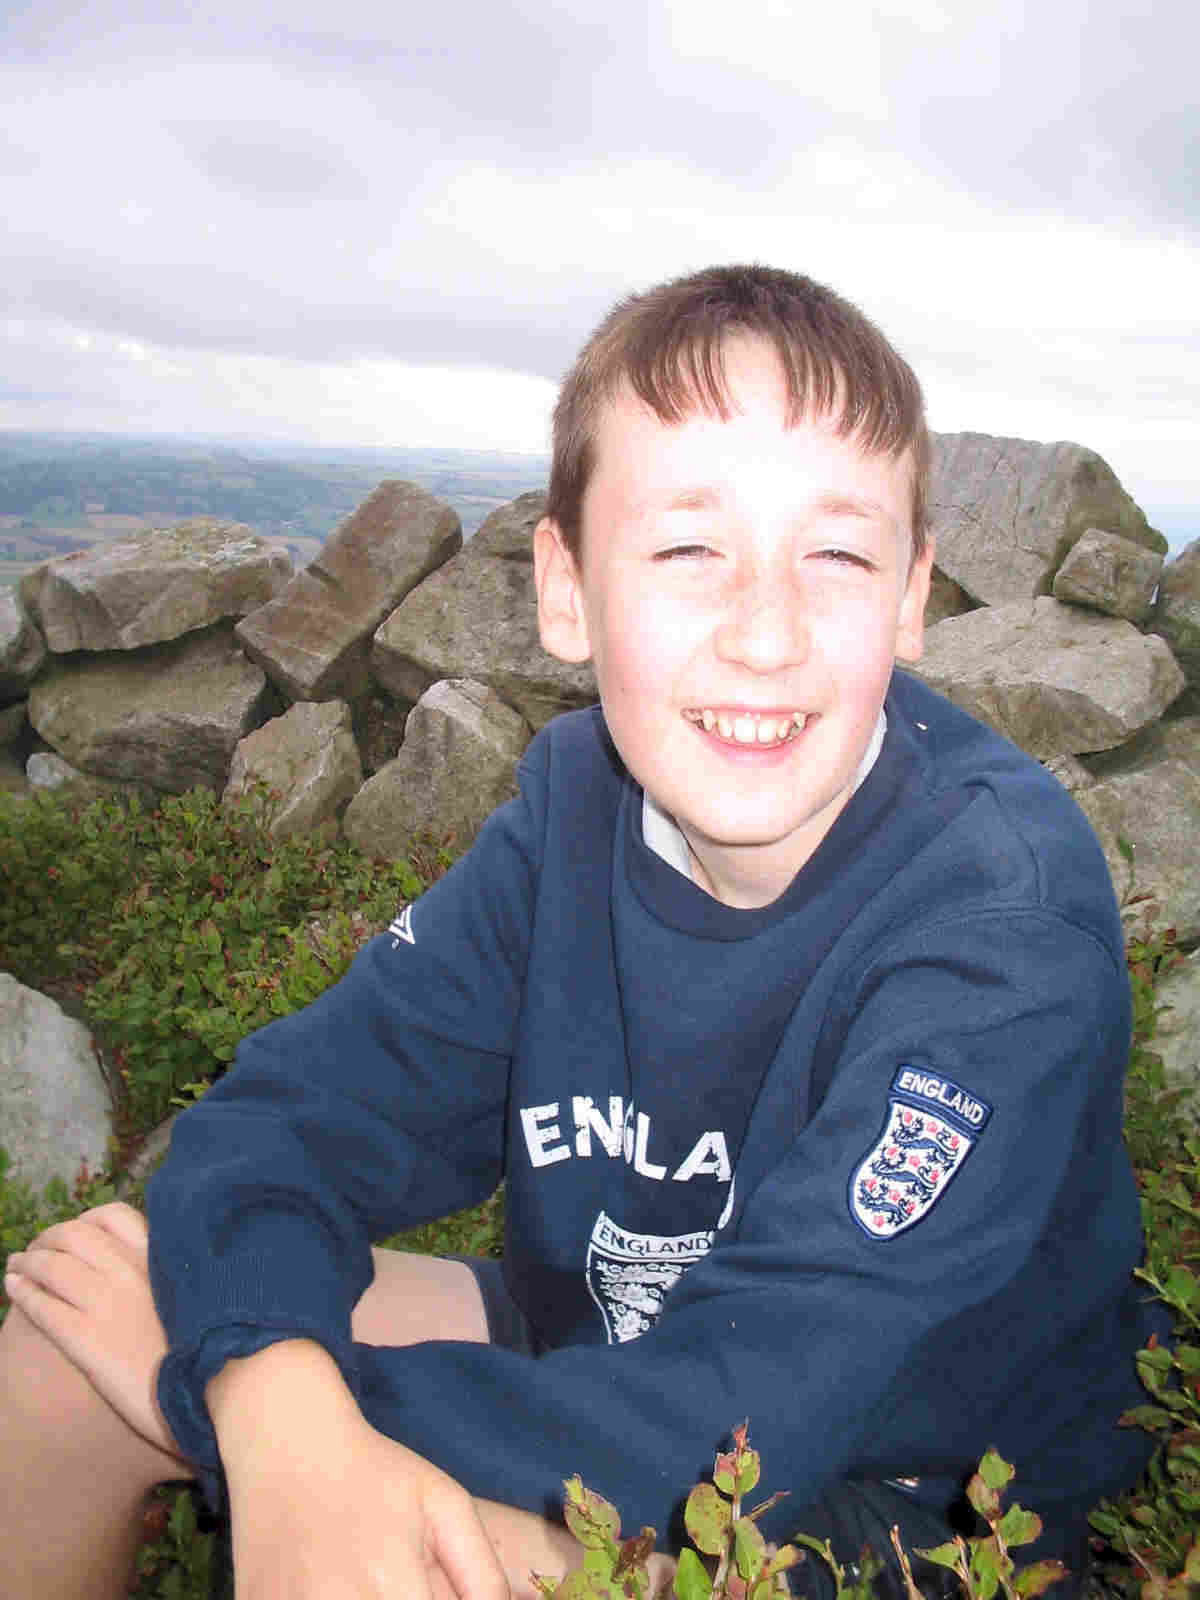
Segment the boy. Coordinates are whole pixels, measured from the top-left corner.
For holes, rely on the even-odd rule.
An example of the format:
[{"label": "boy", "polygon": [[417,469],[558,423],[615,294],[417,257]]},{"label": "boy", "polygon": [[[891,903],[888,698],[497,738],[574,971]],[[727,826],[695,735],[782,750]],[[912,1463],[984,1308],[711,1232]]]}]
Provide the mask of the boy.
[{"label": "boy", "polygon": [[[585,347],[558,402],[548,514],[534,535],[539,622],[551,653],[595,665],[601,708],[556,719],[526,752],[520,797],[495,814],[466,858],[364,952],[343,985],[245,1043],[234,1071],[181,1120],[150,1198],[149,1306],[140,1221],[124,1211],[52,1231],[15,1262],[19,1333],[62,1385],[58,1351],[145,1445],[139,1485],[192,1468],[211,1487],[224,1468],[240,1596],[521,1593],[528,1568],[563,1571],[569,1547],[550,1520],[569,1472],[618,1503],[625,1523],[677,1536],[677,1505],[743,1417],[784,1500],[763,1522],[767,1535],[830,1534],[844,1562],[898,1522],[909,1546],[946,1539],[965,1475],[990,1444],[1017,1464],[1021,1496],[1047,1523],[1034,1557],[1061,1555],[1079,1571],[1088,1506],[1138,1473],[1145,1449],[1112,1422],[1138,1395],[1132,1356],[1150,1330],[1129,1278],[1141,1250],[1137,1202],[1119,1131],[1130,1016],[1120,928],[1102,855],[1072,803],[1036,764],[900,671],[918,658],[933,551],[924,527],[929,451],[919,386],[907,366],[857,310],[807,279],[758,267],[709,270],[621,304]],[[369,1240],[484,1197],[507,1178],[504,1269],[372,1255]],[[138,1307],[136,1328],[106,1325],[109,1306]]]}]

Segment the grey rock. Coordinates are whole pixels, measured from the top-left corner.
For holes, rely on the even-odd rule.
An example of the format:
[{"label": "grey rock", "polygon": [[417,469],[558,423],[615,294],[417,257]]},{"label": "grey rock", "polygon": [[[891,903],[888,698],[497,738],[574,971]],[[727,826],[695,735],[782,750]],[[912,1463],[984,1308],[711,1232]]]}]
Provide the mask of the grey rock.
[{"label": "grey rock", "polygon": [[1079,790],[1090,786],[1095,780],[1094,776],[1076,756],[1067,754],[1050,757],[1044,763],[1045,767],[1069,793],[1074,794]]},{"label": "grey rock", "polygon": [[23,796],[29,794],[29,786],[22,763],[12,750],[0,748],[0,792],[16,794]]},{"label": "grey rock", "polygon": [[369,691],[368,659],[371,636],[382,620],[422,580],[462,548],[461,523],[451,507],[415,484],[387,479],[326,542],[317,560],[295,576],[280,596],[244,619],[238,628],[239,642],[289,700],[357,700]]},{"label": "grey rock", "polygon": [[532,550],[532,531],[545,509],[545,494],[533,491],[492,513],[462,552],[408,596],[376,632],[370,658],[371,673],[397,699],[416,702],[433,682],[461,676],[489,685],[536,730],[560,711],[595,702],[597,695],[591,668],[562,663],[543,651],[538,636]]},{"label": "grey rock", "polygon": [[256,783],[263,783],[280,798],[269,806],[269,832],[277,838],[310,831],[325,823],[337,820],[362,783],[362,769],[351,726],[350,710],[344,701],[316,703],[302,702],[243,738],[236,747],[223,800],[226,805]]},{"label": "grey rock", "polygon": [[987,722],[1038,759],[1113,748],[1159,717],[1184,686],[1184,678],[1164,642],[1141,634],[1130,623],[1072,607],[1047,597],[980,609],[939,624],[925,635],[925,654],[917,669],[921,676],[963,708]]},{"label": "grey rock", "polygon": [[1200,1100],[1196,1097],[1200,1085],[1200,949],[1178,964],[1157,983],[1155,999],[1162,1008],[1158,1016],[1152,1046],[1161,1056],[1168,1085],[1186,1090],[1190,1100],[1186,1107],[1194,1121],[1200,1120]]},{"label": "grey rock", "polygon": [[117,1180],[116,1189],[118,1198],[125,1198],[138,1183],[152,1174],[168,1153],[174,1126],[180,1112],[173,1113],[148,1134]]},{"label": "grey rock", "polygon": [[32,687],[29,704],[29,718],[42,737],[73,766],[86,772],[177,793],[197,785],[223,790],[237,742],[261,722],[267,691],[264,674],[237,650],[229,623],[179,640],[138,650],[54,661]]},{"label": "grey rock", "polygon": [[1164,568],[1150,624],[1153,630],[1168,641],[1191,686],[1200,686],[1200,538],[1191,542],[1182,553]]},{"label": "grey rock", "polygon": [[0,710],[0,749],[6,750],[18,743],[24,734],[27,724],[27,701],[21,700]]},{"label": "grey rock", "polygon": [[364,785],[347,810],[343,824],[346,836],[368,855],[390,859],[405,855],[416,840],[430,836],[460,853],[467,848],[492,810],[517,793],[515,766],[532,733],[527,724],[486,685],[458,680],[431,685],[409,716],[404,743],[399,755]]},{"label": "grey rock", "polygon": [[1200,778],[1200,714],[1176,719],[1168,719],[1152,724],[1126,743],[1115,749],[1085,756],[1082,763],[1093,778],[1102,778],[1133,771],[1142,771],[1165,760],[1178,760]]},{"label": "grey rock", "polygon": [[[1114,775],[1077,792],[1075,798],[1093,826],[1103,848],[1122,909],[1127,935],[1147,938],[1154,930],[1174,926],[1180,943],[1188,944],[1200,937],[1200,855],[1195,844],[1200,835],[1200,778],[1180,761],[1166,760],[1141,770]],[[1132,862],[1127,858],[1121,842],[1132,847]]]},{"label": "grey rock", "polygon": [[198,519],[104,543],[49,561],[25,576],[20,587],[27,607],[40,624],[51,652],[128,650],[170,640],[228,618],[237,618],[261,606],[281,589],[293,572],[289,553],[241,524]]},{"label": "grey rock", "polygon": [[397,699],[376,687],[352,706],[354,732],[365,775],[373,776],[398,754],[403,742],[405,725],[415,702]]},{"label": "grey rock", "polygon": [[1163,556],[1121,536],[1090,528],[1069,551],[1053,582],[1053,595],[1058,600],[1090,607],[1107,614],[1141,624],[1148,614],[1163,566]]},{"label": "grey rock", "polygon": [[973,433],[935,434],[931,521],[937,540],[937,565],[978,602],[995,606],[1048,593],[1052,580],[1068,551],[1089,527],[1116,533],[1160,554],[1168,548],[1098,454],[1071,443],[1042,443]]},{"label": "grey rock", "polygon": [[932,571],[930,592],[924,612],[924,625],[927,630],[947,618],[964,614],[976,608],[976,603],[962,587],[949,578],[935,565]]},{"label": "grey rock", "polygon": [[43,664],[47,652],[42,636],[28,615],[16,589],[10,586],[0,587],[0,701],[15,699],[25,694]]},{"label": "grey rock", "polygon": [[34,790],[50,790],[69,789],[73,800],[85,803],[95,799],[126,797],[135,793],[147,800],[152,799],[153,791],[146,786],[126,783],[85,773],[74,767],[54,751],[38,750],[29,755],[25,768],[29,787]]},{"label": "grey rock", "polygon": [[52,1177],[72,1183],[85,1161],[90,1171],[100,1170],[105,1162],[112,1123],[110,1098],[90,1034],[82,1024],[67,1016],[53,1000],[24,986],[8,973],[0,973],[0,1127],[13,1170],[40,1191]]}]

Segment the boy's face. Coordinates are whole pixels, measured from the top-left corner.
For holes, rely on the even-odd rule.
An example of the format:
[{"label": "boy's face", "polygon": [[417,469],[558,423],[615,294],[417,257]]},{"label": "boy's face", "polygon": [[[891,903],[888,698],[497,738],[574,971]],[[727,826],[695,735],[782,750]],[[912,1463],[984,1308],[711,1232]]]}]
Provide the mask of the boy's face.
[{"label": "boy's face", "polygon": [[534,538],[542,641],[551,652],[572,662],[592,657],[607,725],[628,770],[676,821],[691,847],[698,882],[731,905],[764,905],[778,896],[815,849],[848,799],[885,695],[894,659],[919,659],[933,545],[910,565],[911,464],[864,451],[820,418],[785,427],[785,391],[774,353],[758,341],[742,339],[725,347],[725,370],[734,412],[728,422],[701,412],[668,427],[626,390],[601,416],[594,468],[584,501],[581,569],[567,555],[553,522],[542,521]]}]

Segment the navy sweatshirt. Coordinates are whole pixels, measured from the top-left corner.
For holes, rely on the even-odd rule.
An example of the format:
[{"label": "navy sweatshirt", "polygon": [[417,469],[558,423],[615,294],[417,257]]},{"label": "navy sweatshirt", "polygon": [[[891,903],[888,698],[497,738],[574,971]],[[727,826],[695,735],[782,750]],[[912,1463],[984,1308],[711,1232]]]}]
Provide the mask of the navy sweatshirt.
[{"label": "navy sweatshirt", "polygon": [[[1017,1463],[1022,1503],[1046,1513],[1124,1487],[1145,1461],[1144,1439],[1113,1422],[1139,1395],[1132,1356],[1154,1325],[1130,1278],[1142,1250],[1137,1198],[1121,1137],[1121,1092],[1131,1024],[1121,931],[1103,855],[1074,802],[1033,760],[899,671],[887,698],[888,732],[875,766],[785,894],[761,910],[732,909],[709,896],[644,844],[641,792],[619,765],[598,709],[556,718],[531,744],[520,766],[520,796],[492,816],[470,853],[359,955],[348,977],[309,1008],[246,1039],[229,1074],[177,1122],[168,1161],[149,1189],[152,1285],[171,1343],[158,1394],[175,1437],[212,1483],[220,1464],[202,1390],[222,1362],[288,1336],[310,1336],[332,1352],[371,1423],[444,1468],[473,1493],[546,1514],[561,1506],[562,1478],[574,1472],[618,1504],[626,1526],[664,1529],[735,1423],[747,1417],[772,1487],[791,1490],[763,1525],[776,1538],[802,1524],[802,1507],[844,1477],[918,1479],[914,1496],[938,1507],[989,1445]],[[482,1199],[506,1177],[505,1277],[544,1347],[537,1360],[465,1341],[384,1350],[352,1343],[349,1312],[371,1279],[370,1241]]]}]

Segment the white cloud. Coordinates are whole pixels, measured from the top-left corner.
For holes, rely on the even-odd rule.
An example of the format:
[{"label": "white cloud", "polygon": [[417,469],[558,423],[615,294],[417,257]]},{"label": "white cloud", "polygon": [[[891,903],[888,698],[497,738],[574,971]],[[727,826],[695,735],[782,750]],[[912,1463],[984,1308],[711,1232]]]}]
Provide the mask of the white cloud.
[{"label": "white cloud", "polygon": [[709,0],[573,0],[550,13],[540,0],[450,0],[418,21],[376,0],[347,0],[334,17],[315,0],[221,0],[194,16],[142,0],[49,1],[14,18],[0,80],[0,161],[10,330],[0,356],[0,422],[10,425],[231,429],[308,438],[543,448],[551,383],[616,296],[716,260],[763,258],[830,282],[878,319],[923,374],[936,426],[1082,439],[1133,481],[1153,480],[1200,505],[1198,358],[1194,284],[1200,280],[1196,193],[1186,151],[1195,126],[1196,8],[1166,0],[1147,18],[1114,0],[1017,1],[1001,11],[981,0],[889,0],[816,12],[777,0],[743,0],[735,17]]}]

